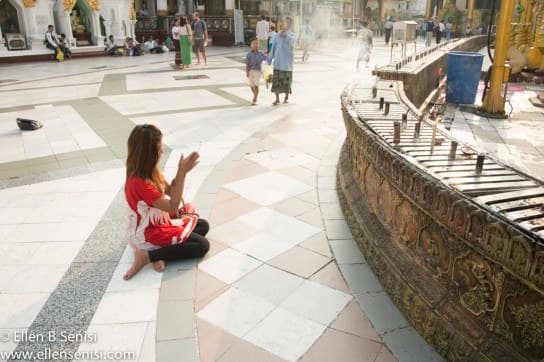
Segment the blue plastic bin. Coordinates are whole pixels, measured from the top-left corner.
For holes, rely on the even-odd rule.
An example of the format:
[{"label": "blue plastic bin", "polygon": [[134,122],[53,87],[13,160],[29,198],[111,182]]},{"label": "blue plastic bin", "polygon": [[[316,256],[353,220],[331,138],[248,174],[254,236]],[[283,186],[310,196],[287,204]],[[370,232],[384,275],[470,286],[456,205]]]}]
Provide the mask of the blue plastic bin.
[{"label": "blue plastic bin", "polygon": [[447,58],[447,76],[446,99],[448,102],[462,104],[473,104],[476,99],[484,55],[472,52],[453,51],[448,53]]}]

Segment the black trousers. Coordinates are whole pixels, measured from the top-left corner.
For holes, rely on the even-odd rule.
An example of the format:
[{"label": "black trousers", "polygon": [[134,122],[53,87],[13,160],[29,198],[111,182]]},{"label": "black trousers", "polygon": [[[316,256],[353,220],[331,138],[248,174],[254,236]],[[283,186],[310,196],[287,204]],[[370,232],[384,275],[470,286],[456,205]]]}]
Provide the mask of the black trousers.
[{"label": "black trousers", "polygon": [[158,260],[170,261],[184,259],[199,258],[205,255],[209,249],[209,242],[205,237],[209,230],[209,223],[204,219],[198,219],[197,224],[193,231],[185,242],[149,251],[149,257],[151,262],[160,261]]},{"label": "black trousers", "polygon": [[392,29],[385,29],[385,43],[387,44],[389,43],[392,31]]}]

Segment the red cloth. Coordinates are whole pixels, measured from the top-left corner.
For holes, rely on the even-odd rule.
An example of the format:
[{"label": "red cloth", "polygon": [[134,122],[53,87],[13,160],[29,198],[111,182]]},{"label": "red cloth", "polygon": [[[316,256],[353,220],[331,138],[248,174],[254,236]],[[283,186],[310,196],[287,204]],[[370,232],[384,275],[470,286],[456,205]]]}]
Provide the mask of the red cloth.
[{"label": "red cloth", "polygon": [[184,216],[182,219],[176,220],[178,225],[173,224],[168,213],[157,208],[153,207],[153,202],[164,196],[155,186],[140,177],[133,176],[128,178],[125,187],[125,193],[126,199],[131,210],[129,217],[128,236],[129,241],[135,246],[141,249],[152,249],[156,247],[162,247],[186,241],[188,237],[196,225],[198,218],[197,216]]}]

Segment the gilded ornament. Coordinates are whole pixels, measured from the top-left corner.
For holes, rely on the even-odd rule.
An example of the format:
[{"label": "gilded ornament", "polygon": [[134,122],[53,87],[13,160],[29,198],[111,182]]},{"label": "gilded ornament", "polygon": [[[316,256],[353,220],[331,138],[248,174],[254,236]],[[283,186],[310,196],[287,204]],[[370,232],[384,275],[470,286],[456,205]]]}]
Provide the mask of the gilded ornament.
[{"label": "gilded ornament", "polygon": [[36,5],[36,0],[23,0],[24,7],[27,8],[34,8]]},{"label": "gilded ornament", "polygon": [[88,4],[94,12],[95,11],[99,11],[100,9],[100,0],[86,0]]},{"label": "gilded ornament", "polygon": [[64,0],[64,10],[70,12],[72,10],[76,3],[76,0]]}]

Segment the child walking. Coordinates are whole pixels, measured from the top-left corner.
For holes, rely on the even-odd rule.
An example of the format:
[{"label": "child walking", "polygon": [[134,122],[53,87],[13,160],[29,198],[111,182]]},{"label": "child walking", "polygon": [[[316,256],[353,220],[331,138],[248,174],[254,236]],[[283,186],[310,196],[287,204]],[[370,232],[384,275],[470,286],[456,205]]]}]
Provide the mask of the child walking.
[{"label": "child walking", "polygon": [[134,250],[134,260],[132,265],[124,276],[125,281],[129,279],[147,264],[151,262],[156,271],[161,272],[165,270],[165,261],[192,258],[199,258],[205,255],[209,249],[209,243],[205,236],[209,230],[208,221],[198,218],[187,204],[180,210],[180,205],[183,200],[183,192],[186,175],[198,164],[199,154],[193,151],[188,157],[180,156],[177,173],[171,184],[167,182],[158,167],[162,153],[162,133],[158,128],[152,125],[145,124],[136,126],[131,133],[128,140],[128,153],[126,165],[126,175],[125,194],[127,202],[130,208],[127,238]]},{"label": "child walking", "polygon": [[258,39],[254,38],[251,42],[251,51],[247,54],[246,59],[246,74],[253,94],[253,98],[252,105],[256,105],[259,91],[259,85],[260,79],[262,75],[262,62],[266,60],[266,56],[263,52],[259,50],[259,43]]}]

